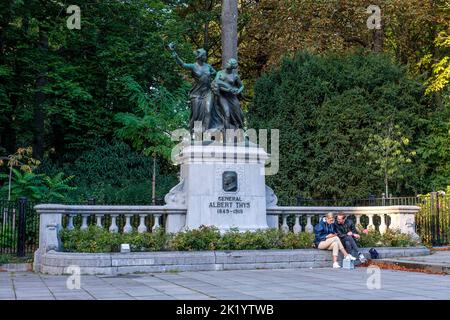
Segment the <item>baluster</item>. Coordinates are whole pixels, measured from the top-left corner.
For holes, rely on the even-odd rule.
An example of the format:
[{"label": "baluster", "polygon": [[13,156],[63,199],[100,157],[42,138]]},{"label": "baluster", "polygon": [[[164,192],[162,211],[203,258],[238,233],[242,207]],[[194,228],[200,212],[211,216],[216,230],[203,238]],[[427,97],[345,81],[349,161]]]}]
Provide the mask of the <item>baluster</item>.
[{"label": "baluster", "polygon": [[314,230],[312,223],[311,218],[312,220],[312,216],[311,215],[307,215],[307,223],[305,229],[305,231],[309,233],[313,233],[313,228]]},{"label": "baluster", "polygon": [[82,224],[80,228],[82,230],[86,230],[88,227],[87,221],[89,214],[85,213],[82,213]]},{"label": "baluster", "polygon": [[116,223],[116,220],[118,216],[118,214],[111,214],[111,224],[109,228],[109,231],[112,232],[118,232],[118,227]]},{"label": "baluster", "polygon": [[161,216],[161,214],[155,214],[154,217],[154,224],[152,228],[152,231],[156,231],[159,227],[160,229],[160,222],[159,220]]},{"label": "baluster", "polygon": [[133,229],[131,225],[131,217],[134,215],[130,214],[125,214],[125,218],[126,220],[125,225],[123,229],[123,232],[126,233],[130,233],[134,230]]},{"label": "baluster", "polygon": [[75,215],[77,215],[72,213],[68,215],[68,222],[67,229],[69,230],[73,230],[74,228],[73,220]]},{"label": "baluster", "polygon": [[293,232],[296,234],[300,233],[302,230],[302,228],[300,224],[300,215],[296,215],[295,218],[295,223],[293,228]]},{"label": "baluster", "polygon": [[282,232],[287,233],[289,230],[289,228],[287,224],[287,215],[283,215],[282,220],[283,218],[282,223],[282,224],[281,228]]},{"label": "baluster", "polygon": [[368,218],[368,222],[367,229],[373,228],[374,230],[375,228],[375,227],[373,223],[373,214],[367,214]]},{"label": "baluster", "polygon": [[100,228],[103,228],[102,223],[102,217],[105,215],[101,214],[97,214],[95,215],[96,217],[96,226]]},{"label": "baluster", "polygon": [[361,215],[359,214],[355,214],[356,220],[356,226],[361,225],[361,220],[360,222]]},{"label": "baluster", "polygon": [[381,233],[385,233],[387,229],[386,220],[386,216],[383,214],[380,215],[380,219],[379,232]]},{"label": "baluster", "polygon": [[147,228],[145,224],[145,218],[147,214],[141,214],[139,215],[140,219],[140,223],[138,227],[138,233],[143,233],[147,232]]}]

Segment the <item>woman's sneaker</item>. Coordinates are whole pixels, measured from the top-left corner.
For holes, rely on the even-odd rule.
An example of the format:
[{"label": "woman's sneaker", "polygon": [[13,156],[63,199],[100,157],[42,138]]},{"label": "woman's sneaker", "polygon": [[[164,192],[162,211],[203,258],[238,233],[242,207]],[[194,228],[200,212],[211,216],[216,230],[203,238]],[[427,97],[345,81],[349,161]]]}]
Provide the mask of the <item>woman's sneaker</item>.
[{"label": "woman's sneaker", "polygon": [[334,262],[333,264],[333,268],[341,268],[341,267],[338,262]]},{"label": "woman's sneaker", "polygon": [[348,260],[354,261],[357,259],[354,257],[350,254],[349,254],[343,259]]}]

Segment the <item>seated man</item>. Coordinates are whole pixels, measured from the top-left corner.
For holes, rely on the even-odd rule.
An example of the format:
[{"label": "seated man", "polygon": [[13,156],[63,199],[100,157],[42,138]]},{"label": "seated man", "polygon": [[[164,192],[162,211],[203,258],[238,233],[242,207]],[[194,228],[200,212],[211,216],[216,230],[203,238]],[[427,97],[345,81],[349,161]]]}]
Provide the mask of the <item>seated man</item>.
[{"label": "seated man", "polygon": [[314,229],[315,233],[315,244],[318,249],[327,250],[332,250],[333,264],[333,268],[342,268],[337,261],[339,252],[340,250],[346,260],[357,260],[352,255],[347,253],[342,244],[335,231],[334,224],[334,217],[333,213],[328,213],[325,218],[321,219]]},{"label": "seated man", "polygon": [[334,227],[337,234],[341,241],[344,245],[346,250],[353,255],[358,257],[362,264],[366,262],[365,256],[360,252],[355,239],[360,239],[360,235],[358,233],[352,220],[346,218],[346,216],[343,212],[337,213],[337,218],[334,223]]}]

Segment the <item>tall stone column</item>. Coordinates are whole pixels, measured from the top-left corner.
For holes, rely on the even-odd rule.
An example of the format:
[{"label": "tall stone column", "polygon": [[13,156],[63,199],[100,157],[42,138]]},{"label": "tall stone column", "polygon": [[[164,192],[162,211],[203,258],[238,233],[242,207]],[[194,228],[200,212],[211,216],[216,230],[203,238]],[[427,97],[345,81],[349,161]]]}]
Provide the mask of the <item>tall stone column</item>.
[{"label": "tall stone column", "polygon": [[222,0],[221,24],[222,30],[221,36],[222,48],[222,67],[225,67],[226,62],[231,58],[237,59],[237,50],[238,40],[237,29],[238,9],[238,5],[237,0]]}]

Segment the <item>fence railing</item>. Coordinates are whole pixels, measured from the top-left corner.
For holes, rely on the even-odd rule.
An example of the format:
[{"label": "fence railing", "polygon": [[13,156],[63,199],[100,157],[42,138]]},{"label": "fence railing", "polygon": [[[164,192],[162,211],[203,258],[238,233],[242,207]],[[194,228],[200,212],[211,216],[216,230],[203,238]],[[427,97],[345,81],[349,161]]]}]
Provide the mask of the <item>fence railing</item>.
[{"label": "fence railing", "polygon": [[366,198],[328,199],[317,199],[305,198],[298,196],[296,206],[388,206],[411,205],[420,205],[422,202],[422,198],[418,196],[402,197],[377,197],[373,196]]},{"label": "fence railing", "polygon": [[443,192],[433,192],[428,195],[421,196],[421,209],[416,217],[417,230],[424,243],[435,246],[450,245],[450,195]]},{"label": "fence railing", "polygon": [[32,253],[37,249],[38,245],[39,221],[39,217],[33,209],[34,204],[30,202],[25,198],[21,198],[20,200],[14,201],[0,200],[0,254],[16,254],[19,256],[24,256],[25,254]]},{"label": "fence railing", "polygon": [[[378,230],[384,231],[386,227],[393,227],[401,222],[391,220],[392,214],[383,212],[382,207],[409,206],[419,206],[420,210],[415,216],[414,222],[415,230],[424,243],[432,245],[450,245],[450,195],[440,192],[433,192],[428,195],[413,197],[401,197],[357,199],[299,199],[298,205],[294,207],[280,207],[268,209],[269,219],[276,219],[274,227],[296,231],[310,231],[321,213],[307,211],[319,206],[323,212],[341,208],[354,218],[356,222],[366,227],[372,225]],[[120,232],[127,232],[133,229],[142,232],[149,232],[158,227],[166,227],[168,216],[172,217],[170,229],[176,230],[183,221],[185,212],[168,212],[164,206],[131,206],[141,210],[135,211],[126,211],[130,206],[113,206],[122,210],[116,214],[106,206],[97,205],[91,198],[89,206],[65,206],[65,210],[61,212],[61,225],[65,228],[85,228],[89,225],[98,225],[110,230],[116,230]],[[0,254],[17,254],[21,256],[35,251],[39,244],[39,215],[34,208],[34,203],[22,199],[18,201],[0,200]],[[365,207],[380,207],[380,212],[363,212]],[[350,207],[358,207],[359,212],[350,212]]]}]

